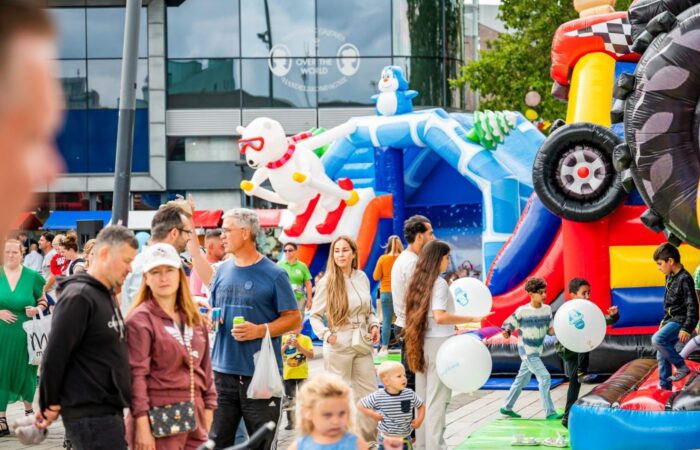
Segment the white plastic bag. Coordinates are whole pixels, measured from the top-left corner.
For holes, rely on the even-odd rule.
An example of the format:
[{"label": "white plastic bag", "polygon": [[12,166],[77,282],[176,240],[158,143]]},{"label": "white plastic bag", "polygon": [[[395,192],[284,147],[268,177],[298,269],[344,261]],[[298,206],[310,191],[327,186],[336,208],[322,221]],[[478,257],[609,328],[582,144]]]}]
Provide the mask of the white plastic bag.
[{"label": "white plastic bag", "polygon": [[261,350],[254,355],[254,360],[255,370],[247,391],[247,397],[251,399],[269,399],[272,397],[282,397],[284,394],[284,387],[282,379],[279,373],[277,361],[270,334],[269,329],[266,324],[266,334],[262,341]]},{"label": "white plastic bag", "polygon": [[38,318],[35,316],[29,321],[24,322],[23,327],[27,335],[27,346],[29,357],[29,365],[39,365],[44,351],[46,349],[51,328],[51,315],[45,316],[39,313]]}]

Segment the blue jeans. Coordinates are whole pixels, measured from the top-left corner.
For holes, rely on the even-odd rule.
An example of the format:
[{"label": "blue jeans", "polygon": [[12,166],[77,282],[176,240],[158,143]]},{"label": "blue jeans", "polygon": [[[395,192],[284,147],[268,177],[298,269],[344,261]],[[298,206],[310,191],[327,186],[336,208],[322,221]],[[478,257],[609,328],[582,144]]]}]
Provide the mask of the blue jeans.
[{"label": "blue jeans", "polygon": [[546,416],[556,413],[555,407],[550,395],[551,377],[539,356],[531,355],[523,359],[518,373],[511,387],[507,397],[504,409],[511,411],[522,390],[529,382],[533,374],[534,374],[538,381],[540,398],[544,407]]},{"label": "blue jeans", "polygon": [[659,387],[666,389],[672,389],[672,384],[668,379],[672,374],[671,365],[675,366],[677,370],[685,367],[686,365],[684,360],[677,351],[675,347],[679,340],[678,335],[682,327],[681,323],[672,322],[668,322],[661,327],[652,337],[652,344],[657,351],[657,356],[659,371]]},{"label": "blue jeans", "polygon": [[380,294],[380,298],[382,314],[381,346],[388,346],[391,337],[393,312],[393,304],[391,292],[384,292]]}]

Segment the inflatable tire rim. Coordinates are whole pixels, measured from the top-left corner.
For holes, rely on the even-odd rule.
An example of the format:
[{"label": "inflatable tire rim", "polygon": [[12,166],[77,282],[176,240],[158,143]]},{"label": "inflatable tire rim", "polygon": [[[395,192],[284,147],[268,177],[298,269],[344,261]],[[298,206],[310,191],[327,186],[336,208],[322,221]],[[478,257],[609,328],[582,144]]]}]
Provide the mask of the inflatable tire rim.
[{"label": "inflatable tire rim", "polygon": [[606,168],[604,161],[604,156],[597,148],[584,145],[577,145],[562,155],[557,170],[557,180],[559,185],[563,192],[576,199],[586,199],[596,197],[609,181],[611,175]]},{"label": "inflatable tire rim", "polygon": [[626,195],[621,180],[621,174],[615,171],[612,158],[614,147],[621,142],[621,138],[608,128],[589,123],[576,123],[563,126],[551,134],[538,150],[533,166],[533,182],[536,193],[546,208],[563,218],[583,222],[598,220],[610,214],[623,202]]}]

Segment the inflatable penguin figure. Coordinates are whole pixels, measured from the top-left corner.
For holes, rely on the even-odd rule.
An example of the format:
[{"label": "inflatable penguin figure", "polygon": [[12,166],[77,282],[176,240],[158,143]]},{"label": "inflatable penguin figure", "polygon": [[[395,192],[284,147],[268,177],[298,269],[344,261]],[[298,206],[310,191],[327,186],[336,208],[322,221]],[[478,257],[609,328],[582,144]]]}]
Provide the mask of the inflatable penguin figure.
[{"label": "inflatable penguin figure", "polygon": [[408,90],[408,82],[406,79],[402,68],[398,66],[386,66],[382,71],[380,79],[378,83],[379,94],[372,96],[372,100],[376,103],[376,110],[378,115],[387,116],[397,115],[411,112],[413,108],[412,99],[418,95],[418,91]]}]

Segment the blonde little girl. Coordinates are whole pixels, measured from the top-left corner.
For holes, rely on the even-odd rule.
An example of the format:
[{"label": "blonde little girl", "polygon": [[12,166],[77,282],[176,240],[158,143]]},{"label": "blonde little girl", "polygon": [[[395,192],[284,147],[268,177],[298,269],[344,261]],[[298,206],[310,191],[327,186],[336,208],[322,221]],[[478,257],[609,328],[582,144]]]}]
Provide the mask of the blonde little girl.
[{"label": "blonde little girl", "polygon": [[368,446],[363,439],[351,431],[354,412],[352,397],[349,386],[339,376],[332,374],[321,374],[304,383],[299,391],[297,399],[298,411],[297,416],[299,421],[297,425],[299,436],[288,450],[368,450]]}]

